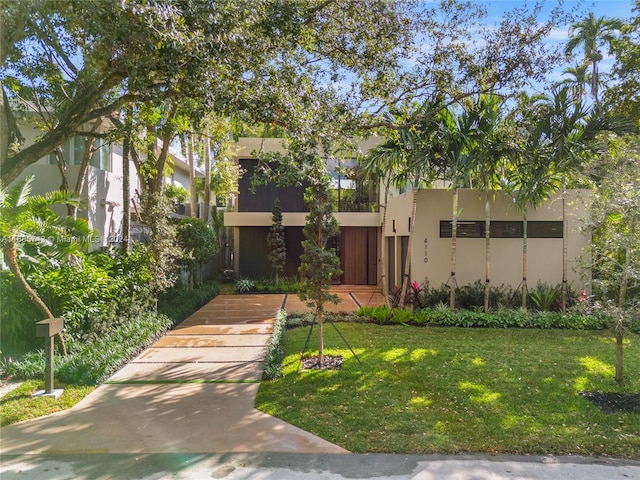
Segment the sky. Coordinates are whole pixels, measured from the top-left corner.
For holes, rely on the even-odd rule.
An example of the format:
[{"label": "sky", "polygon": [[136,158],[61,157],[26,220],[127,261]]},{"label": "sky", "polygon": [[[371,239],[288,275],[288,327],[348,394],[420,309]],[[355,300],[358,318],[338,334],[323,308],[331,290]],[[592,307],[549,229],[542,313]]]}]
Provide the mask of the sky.
[{"label": "sky", "polygon": [[[564,0],[562,10],[569,11],[576,8],[576,15],[578,19],[586,17],[592,11],[596,17],[615,18],[626,20],[636,15],[633,11],[635,0]],[[487,22],[498,21],[503,13],[524,5],[532,6],[535,2],[534,0],[472,0],[473,2],[484,6],[488,12]],[[563,44],[568,40],[569,24],[553,31],[549,40],[549,42]],[[599,71],[604,74],[610,70],[614,60],[607,55],[607,51],[603,51],[604,58],[599,64]],[[544,4],[542,14],[546,17],[557,4],[557,0],[544,0]],[[562,79],[561,71],[564,67],[554,74],[553,81]]]}]

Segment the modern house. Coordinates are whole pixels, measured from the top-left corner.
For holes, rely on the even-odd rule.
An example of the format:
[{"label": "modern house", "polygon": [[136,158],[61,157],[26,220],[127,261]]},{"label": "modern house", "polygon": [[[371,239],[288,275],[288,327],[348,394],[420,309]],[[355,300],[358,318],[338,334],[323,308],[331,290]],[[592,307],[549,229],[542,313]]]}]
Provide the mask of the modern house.
[{"label": "modern house", "polygon": [[[445,189],[425,189],[418,192],[415,226],[411,224],[412,192],[390,192],[383,233],[383,193],[374,183],[353,179],[348,170],[355,167],[355,158],[346,157],[338,161],[341,165],[327,165],[333,180],[337,207],[334,215],[341,226],[341,235],[332,242],[339,256],[343,273],[340,283],[354,285],[381,285],[382,275],[388,277],[388,286],[401,285],[410,231],[414,236],[409,277],[421,283],[427,279],[432,287],[447,283],[451,275],[451,227],[453,190]],[[225,226],[233,228],[234,267],[237,276],[251,278],[269,278],[273,274],[267,256],[267,235],[272,222],[273,201],[279,197],[283,214],[287,259],[284,275],[296,276],[301,253],[306,211],[303,201],[304,185],[295,187],[262,186],[252,189],[251,180],[257,164],[255,151],[281,151],[282,145],[279,139],[242,138],[238,142],[237,161],[245,172],[241,180],[235,211],[225,213]],[[491,242],[490,251],[491,281],[494,286],[504,284],[516,288],[523,279],[523,219],[507,192],[497,191],[491,195]],[[563,202],[557,196],[538,209],[528,211],[528,284],[534,286],[539,281],[554,285],[562,282],[563,250]],[[485,209],[484,192],[477,190],[460,190],[459,195],[459,223],[457,231],[456,278],[459,287],[485,278]],[[568,192],[564,210],[568,223],[568,282],[575,289],[585,288],[577,269],[577,257],[591,240],[579,231],[580,221],[588,211],[589,201],[588,191]],[[361,144],[361,150],[366,153],[375,143],[375,139]],[[382,263],[381,243],[385,242],[385,259]]]},{"label": "modern house", "polygon": [[[287,251],[287,261],[284,271],[285,276],[296,275],[302,249],[303,229],[307,212],[303,201],[304,185],[292,187],[261,186],[252,191],[251,181],[258,162],[253,153],[262,149],[269,151],[282,151],[280,139],[243,138],[238,141],[237,161],[245,173],[240,181],[239,190],[234,212],[225,212],[224,221],[226,227],[233,227],[235,271],[242,277],[265,278],[271,277],[271,267],[267,258],[267,234],[272,223],[272,212],[275,199],[280,199],[285,229],[285,239]],[[336,249],[341,259],[343,273],[341,284],[352,284],[376,285],[380,275],[378,262],[379,254],[380,219],[377,188],[373,185],[351,178],[349,169],[355,167],[355,151],[353,156],[341,158],[337,164],[329,166],[335,193],[337,209],[334,215],[341,226],[341,233],[332,246]],[[368,141],[359,147],[366,152],[376,141]]]}]

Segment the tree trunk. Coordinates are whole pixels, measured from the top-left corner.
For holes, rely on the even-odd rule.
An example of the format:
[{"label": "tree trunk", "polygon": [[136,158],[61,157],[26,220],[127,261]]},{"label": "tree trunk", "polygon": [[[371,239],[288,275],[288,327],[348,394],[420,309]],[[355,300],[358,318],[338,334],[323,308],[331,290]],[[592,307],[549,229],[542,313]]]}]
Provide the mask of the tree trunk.
[{"label": "tree trunk", "polygon": [[190,214],[191,218],[197,218],[196,203],[196,197],[195,172],[194,147],[194,141],[193,134],[189,133],[187,137],[188,149],[189,174],[190,206]]},{"label": "tree trunk", "polygon": [[319,368],[322,369],[324,364],[324,340],[323,342],[324,337],[323,332],[323,305],[316,303],[316,318],[318,325],[319,338],[318,342],[318,354]]},{"label": "tree trunk", "polygon": [[[29,284],[26,280],[21,271],[18,262],[18,255],[17,246],[13,238],[8,238],[3,249],[3,252],[10,270],[16,278],[25,293],[34,306],[39,310],[44,317],[43,319],[54,318],[54,316],[50,310],[37,293]],[[64,356],[67,355],[66,345],[61,332],[58,336],[61,348]]]},{"label": "tree trunk", "polygon": [[563,179],[562,196],[562,214],[563,224],[562,255],[562,281],[561,304],[561,312],[566,313],[567,304],[568,270],[568,222],[566,212],[566,186]]},{"label": "tree trunk", "polygon": [[[79,196],[84,188],[86,183],[88,168],[96,139],[91,137],[84,137],[84,149],[82,161],[80,163],[74,192]],[[77,214],[78,208],[74,205],[68,205],[68,213],[74,220],[77,219]],[[98,127],[94,127],[94,130]]]},{"label": "tree trunk", "polygon": [[[623,274],[621,282],[619,295],[618,304],[620,308],[624,308],[626,302],[626,298],[630,274],[631,272],[631,255],[632,257],[631,245],[626,245],[625,250],[625,261],[623,270]],[[630,226],[629,238],[634,238],[635,230],[633,226]]]},{"label": "tree trunk", "polygon": [[490,280],[490,211],[489,192],[488,188],[485,192],[485,276],[484,299],[484,312],[489,313]]},{"label": "tree trunk", "polygon": [[412,207],[411,211],[409,236],[404,269],[401,294],[399,304],[400,309],[404,307],[407,291],[409,287],[409,282],[411,262],[411,256],[415,226],[417,206],[417,201],[418,189],[417,185],[414,184],[412,200]]},{"label": "tree trunk", "polygon": [[523,213],[523,238],[522,269],[523,273],[522,282],[522,308],[525,309],[527,308],[528,293],[527,280],[527,265],[528,257],[527,259],[528,247],[528,216],[526,206]]},{"label": "tree trunk", "polygon": [[452,221],[451,246],[451,274],[450,279],[451,283],[450,290],[450,307],[453,311],[456,307],[456,301],[455,297],[457,284],[456,277],[456,268],[457,246],[457,234],[458,212],[458,196],[459,190],[455,186],[453,194]]},{"label": "tree trunk", "polygon": [[383,208],[383,215],[381,227],[381,260],[380,260],[382,272],[381,280],[382,292],[386,305],[390,306],[388,287],[388,277],[390,274],[386,260],[386,256],[387,244],[385,235],[388,199],[388,184],[385,188],[385,196]]},{"label": "tree trunk", "polygon": [[11,144],[21,144],[25,141],[19,130],[16,120],[14,116],[7,96],[6,95],[2,82],[0,82],[0,163],[0,167],[4,166],[7,159]]},{"label": "tree trunk", "polygon": [[[61,184],[59,190],[64,192],[68,192],[69,188],[68,182],[68,178],[66,173],[67,167],[67,163],[65,159],[61,148],[57,147],[54,151],[56,161],[61,177]],[[70,208],[71,210],[71,206],[68,206],[68,212],[71,216]]]},{"label": "tree trunk", "polygon": [[205,175],[204,204],[203,220],[209,225],[209,215],[211,199],[211,143],[208,131],[204,141],[205,151]]},{"label": "tree trunk", "polygon": [[[616,332],[616,356],[615,377],[615,381],[620,385],[623,381],[623,332],[622,325],[619,325]],[[618,322],[622,322],[621,318],[615,320]]]}]

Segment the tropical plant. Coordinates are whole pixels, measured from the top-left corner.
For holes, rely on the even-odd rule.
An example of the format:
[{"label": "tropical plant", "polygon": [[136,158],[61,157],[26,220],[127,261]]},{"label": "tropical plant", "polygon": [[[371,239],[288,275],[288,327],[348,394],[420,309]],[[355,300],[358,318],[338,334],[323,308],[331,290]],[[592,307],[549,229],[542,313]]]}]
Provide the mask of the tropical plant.
[{"label": "tropical plant", "polygon": [[218,242],[214,230],[207,225],[205,221],[197,218],[185,218],[180,221],[177,230],[177,239],[183,253],[182,258],[183,264],[189,268],[189,283],[191,287],[202,282],[202,265],[207,262],[212,260],[214,255],[218,252]]},{"label": "tropical plant", "polygon": [[601,134],[608,132],[620,134],[633,131],[633,126],[628,120],[615,117],[606,112],[599,103],[589,108],[571,96],[569,87],[563,86],[554,89],[545,107],[545,111],[537,125],[535,136],[545,139],[541,150],[550,169],[556,170],[562,179],[563,242],[562,291],[561,300],[563,313],[566,309],[568,286],[568,221],[566,213],[566,178],[568,174],[577,172],[582,168],[585,158],[594,153],[605,150],[609,147],[601,141]]},{"label": "tropical plant", "polygon": [[239,279],[236,283],[236,287],[238,291],[239,292],[243,293],[247,293],[251,291],[254,287],[254,283],[252,280],[248,279]]},{"label": "tropical plant", "polygon": [[[81,251],[88,241],[91,232],[86,221],[69,217],[60,217],[51,209],[56,205],[80,205],[80,199],[65,192],[57,191],[49,192],[43,196],[31,194],[32,175],[19,182],[10,189],[0,188],[0,227],[2,252],[10,270],[29,299],[39,311],[43,318],[53,318],[52,312],[24,277],[19,260],[26,247],[33,247],[31,254],[42,259],[54,260]],[[66,348],[62,335],[59,335],[63,351],[66,355]]]},{"label": "tropical plant", "polygon": [[531,96],[523,93],[518,97],[517,108],[511,113],[514,124],[519,126],[514,135],[516,139],[516,145],[506,170],[506,176],[502,182],[503,188],[513,196],[515,208],[523,215],[521,307],[526,309],[528,301],[528,285],[527,281],[528,261],[528,213],[530,208],[536,209],[549,199],[551,195],[561,189],[561,178],[559,173],[551,164],[547,145],[548,131],[539,124],[545,122],[546,106],[544,96]]},{"label": "tropical plant", "polygon": [[551,286],[547,284],[539,283],[535,289],[529,292],[529,297],[538,311],[551,311],[556,304],[561,294],[562,289],[562,285]]},{"label": "tropical plant", "polygon": [[616,32],[619,32],[623,25],[621,21],[617,19],[610,19],[603,17],[596,18],[592,11],[587,17],[571,25],[569,32],[569,40],[565,47],[565,52],[569,55],[575,51],[578,47],[582,46],[584,53],[584,62],[591,65],[590,86],[592,95],[596,103],[599,103],[598,91],[600,82],[600,78],[598,64],[603,58],[601,48],[607,46],[610,53],[612,44],[616,38]]},{"label": "tropical plant", "polygon": [[436,117],[441,126],[439,137],[442,144],[442,155],[444,159],[445,172],[444,177],[450,182],[452,193],[451,251],[451,273],[447,283],[451,286],[449,294],[449,305],[451,309],[456,309],[456,299],[455,294],[458,286],[456,276],[457,240],[458,219],[460,214],[459,203],[459,188],[465,184],[465,180],[468,176],[471,164],[469,159],[472,128],[474,123],[474,113],[463,108],[461,112],[449,108],[441,111]]},{"label": "tropical plant", "polygon": [[406,293],[409,288],[409,281],[414,228],[416,220],[418,190],[422,187],[431,184],[441,172],[442,165],[439,156],[435,155],[436,150],[442,146],[435,140],[440,125],[432,117],[445,107],[439,98],[434,98],[419,104],[409,104],[390,110],[387,116],[391,123],[402,123],[410,118],[424,116],[421,120],[399,128],[388,130],[386,141],[372,149],[364,165],[365,172],[377,172],[385,184],[407,189],[412,191],[411,215],[408,244],[403,273],[401,296],[399,305],[404,306]]},{"label": "tropical plant", "polygon": [[507,130],[505,119],[501,117],[502,101],[497,95],[479,95],[472,104],[466,106],[471,122],[468,135],[469,141],[469,163],[467,167],[480,188],[484,191],[485,211],[485,274],[484,307],[486,313],[489,309],[490,287],[490,253],[491,229],[490,224],[491,212],[490,208],[492,191],[500,186],[500,180],[503,173],[503,167],[504,159],[512,154],[514,147],[511,136]]}]

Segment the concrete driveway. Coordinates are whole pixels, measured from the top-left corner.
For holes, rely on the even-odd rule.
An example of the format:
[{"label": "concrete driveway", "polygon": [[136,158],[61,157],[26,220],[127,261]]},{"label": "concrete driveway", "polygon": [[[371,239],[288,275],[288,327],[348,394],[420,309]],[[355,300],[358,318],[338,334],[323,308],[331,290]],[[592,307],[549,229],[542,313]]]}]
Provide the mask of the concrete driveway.
[{"label": "concrete driveway", "polygon": [[70,410],[3,428],[1,432],[2,454],[68,454],[89,453],[112,454],[264,452],[347,453],[343,449],[307,432],[261,412],[253,407],[262,372],[261,368],[276,312],[284,305],[285,295],[243,295],[239,296],[218,296],[145,351]]}]

